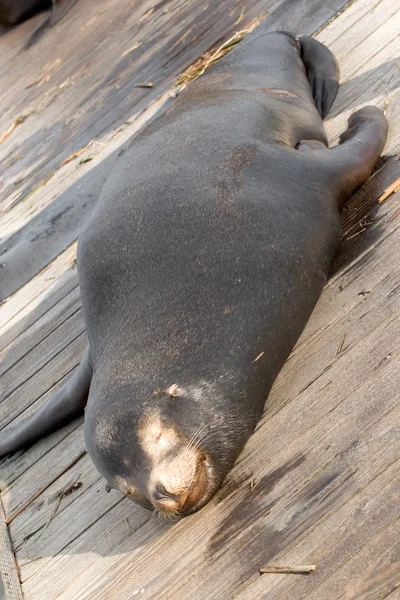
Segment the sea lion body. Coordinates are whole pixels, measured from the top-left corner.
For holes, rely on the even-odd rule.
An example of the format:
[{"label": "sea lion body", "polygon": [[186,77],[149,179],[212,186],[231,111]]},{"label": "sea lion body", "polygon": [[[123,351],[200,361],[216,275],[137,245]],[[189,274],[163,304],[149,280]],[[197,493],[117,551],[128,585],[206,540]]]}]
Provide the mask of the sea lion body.
[{"label": "sea lion body", "polygon": [[261,26],[216,66],[183,93],[171,110],[148,126],[121,157],[105,185],[90,222],[79,238],[78,272],[90,350],[77,373],[76,394],[67,392],[70,417],[82,409],[90,386],[85,418],[85,433],[89,454],[109,484],[137,501],[172,516],[189,514],[202,507],[221,485],[259,419],[272,384],[308,320],[322,290],[341,239],[340,206],[369,175],[383,147],[388,126],[380,110],[371,107],[354,114],[340,146],[329,151],[321,117],[329,110],[337,91],[338,68],[330,52],[315,40],[283,33],[265,34]]},{"label": "sea lion body", "polygon": [[[231,55],[211,74],[216,83],[209,94],[207,81],[200,79],[166,116],[159,119],[142,134],[122,157],[104,187],[90,223],[79,239],[78,272],[94,370],[86,415],[86,436],[90,448],[98,423],[114,423],[115,437],[133,442],[136,472],[145,472],[147,461],[131,428],[149,408],[157,410],[167,422],[174,422],[188,440],[207,422],[211,452],[224,458],[220,471],[227,472],[258,421],[271,385],[306,323],[326,281],[331,261],[341,237],[338,200],[318,173],[304,171],[304,163],[293,145],[303,138],[325,139],[321,119],[312,99],[303,64],[290,37],[280,34],[266,36],[256,55],[247,41],[246,60]],[[291,96],[256,92],[252,88],[282,89],[284,76],[289,77]],[[180,390],[175,397],[154,393],[174,385]],[[112,471],[129,480],[128,469],[113,464]],[[112,480],[99,459],[99,468]],[[289,64],[289,75],[282,69]]]}]

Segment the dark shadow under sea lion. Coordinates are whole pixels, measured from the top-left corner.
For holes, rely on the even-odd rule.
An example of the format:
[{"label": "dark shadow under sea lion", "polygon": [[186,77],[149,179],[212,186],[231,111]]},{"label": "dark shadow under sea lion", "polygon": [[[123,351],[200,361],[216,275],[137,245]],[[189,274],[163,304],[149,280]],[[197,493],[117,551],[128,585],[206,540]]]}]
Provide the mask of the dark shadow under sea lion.
[{"label": "dark shadow under sea lion", "polygon": [[377,107],[365,107],[352,115],[338,146],[328,150],[322,119],[332,106],[338,87],[338,67],[330,51],[312,38],[280,32],[267,35],[261,25],[229,54],[186,90],[168,113],[151,123],[123,154],[105,184],[89,224],[79,238],[78,269],[89,347],[71,381],[31,418],[0,436],[0,456],[24,447],[83,413],[86,404],[85,433],[88,450],[95,464],[110,485],[136,501],[169,516],[184,516],[201,508],[211,499],[234,463],[262,414],[264,403],[274,381],[304,327],[322,291],[341,238],[340,208],[353,192],[367,180],[383,149],[387,134],[387,120]]}]

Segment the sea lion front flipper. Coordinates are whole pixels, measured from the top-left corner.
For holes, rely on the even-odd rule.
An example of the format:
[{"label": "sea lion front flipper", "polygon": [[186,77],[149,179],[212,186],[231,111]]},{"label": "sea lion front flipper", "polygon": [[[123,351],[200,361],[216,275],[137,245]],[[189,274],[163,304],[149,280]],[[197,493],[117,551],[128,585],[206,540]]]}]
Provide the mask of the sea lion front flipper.
[{"label": "sea lion front flipper", "polygon": [[76,418],[83,414],[87,400],[92,376],[92,367],[90,362],[89,349],[88,347],[80,364],[69,379],[36,413],[13,428],[0,433],[0,457],[28,446],[64,426]]},{"label": "sea lion front flipper", "polygon": [[339,85],[339,67],[337,62],[331,51],[325,46],[316,40],[307,36],[300,35],[294,37],[300,45],[300,55],[305,67],[315,104],[323,120],[327,115],[335,99]]}]

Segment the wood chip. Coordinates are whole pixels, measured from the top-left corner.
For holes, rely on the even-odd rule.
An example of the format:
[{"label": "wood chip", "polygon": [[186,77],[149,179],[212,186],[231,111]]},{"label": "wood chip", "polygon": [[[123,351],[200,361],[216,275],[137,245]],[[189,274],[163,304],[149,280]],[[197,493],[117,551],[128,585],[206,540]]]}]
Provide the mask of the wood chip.
[{"label": "wood chip", "polygon": [[[48,483],[42,488],[38,490],[26,501],[3,521],[8,525],[22,512],[33,502],[45,491],[51,486],[53,482]],[[59,474],[59,478],[78,462],[82,457],[86,455],[87,451],[83,449]]]},{"label": "wood chip", "polygon": [[155,8],[156,7],[151,7],[150,9],[145,12],[139,20],[139,22],[141,22],[143,21],[154,12]]},{"label": "wood chip", "polygon": [[151,82],[146,83],[142,82],[134,85],[134,87],[139,88],[153,88],[154,86],[155,85]]},{"label": "wood chip", "polygon": [[392,221],[400,215],[400,209],[396,211],[388,220],[388,221]]},{"label": "wood chip", "polygon": [[173,384],[166,390],[168,395],[172,397],[176,397],[177,395],[178,386],[177,384]]},{"label": "wood chip", "polygon": [[63,166],[81,155],[93,142],[93,140],[91,140],[88,144],[79,150],[75,152],[72,153],[63,160],[60,166]]},{"label": "wood chip", "polygon": [[4,142],[18,126],[24,122],[30,115],[31,114],[26,114],[19,116],[14,122],[0,137],[0,144]]},{"label": "wood chip", "polygon": [[394,181],[390,186],[388,186],[378,200],[379,204],[383,203],[389,196],[396,192],[400,190],[400,177]]},{"label": "wood chip", "polygon": [[74,491],[80,488],[83,484],[79,480],[82,475],[81,473],[74,482],[70,484],[62,491],[58,495],[58,499],[50,518],[46,525],[44,529],[48,529],[47,528],[56,515],[62,500],[64,497],[70,495]]},{"label": "wood chip", "polygon": [[26,89],[29,89],[35,86],[36,86],[40,87],[42,84],[47,82],[50,78],[50,74],[48,73],[44,75],[38,80],[36,80],[31,83],[27,86],[26,85]]},{"label": "wood chip", "polygon": [[235,26],[239,24],[242,20],[245,12],[246,6],[243,6],[240,14],[238,18],[235,22],[234,24]]},{"label": "wood chip", "polygon": [[338,348],[337,351],[337,355],[341,353],[343,348],[344,342],[346,337],[346,333],[344,333]]},{"label": "wood chip", "polygon": [[122,54],[122,58],[128,55],[135,50],[141,46],[143,44],[140,42],[136,42],[133,46],[128,49]]},{"label": "wood chip", "polygon": [[260,568],[260,574],[269,573],[310,573],[316,570],[316,565],[291,566],[276,566],[268,565],[268,566]]}]

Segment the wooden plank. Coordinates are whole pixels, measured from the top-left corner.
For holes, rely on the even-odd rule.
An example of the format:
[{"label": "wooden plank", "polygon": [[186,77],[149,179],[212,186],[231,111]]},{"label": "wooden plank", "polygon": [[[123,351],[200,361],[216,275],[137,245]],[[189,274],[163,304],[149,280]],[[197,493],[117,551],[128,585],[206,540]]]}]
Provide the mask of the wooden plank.
[{"label": "wooden plank", "polygon": [[[83,529],[89,527],[111,508],[123,499],[122,495],[116,492],[107,494],[105,490],[105,481],[96,470],[89,456],[85,456],[47,488],[45,493],[37,498],[19,515],[10,523],[10,531],[13,541],[15,551],[21,555],[29,555],[31,559],[44,555],[50,557],[61,551],[65,545],[65,538],[69,542],[77,538]],[[75,482],[79,482],[82,486],[60,499],[59,495]],[[85,519],[80,518],[84,513]],[[87,509],[90,505],[90,514]]]},{"label": "wooden plank", "polygon": [[[264,418],[269,419],[271,415],[270,410],[276,411],[310,387],[324,391],[324,398],[328,392],[324,387],[335,383],[334,390],[337,395],[342,386],[334,378],[341,372],[347,372],[346,385],[349,392],[354,389],[352,383],[353,373],[357,377],[366,377],[374,373],[377,364],[383,360],[390,360],[391,351],[396,349],[389,344],[382,352],[378,351],[381,336],[390,320],[394,318],[400,309],[398,294],[400,272],[398,270],[388,275],[374,287],[363,287],[364,293],[356,292],[354,303],[349,306],[343,305],[343,311],[332,312],[332,321],[326,326],[315,332],[311,339],[296,347],[274,385],[272,395],[267,403],[267,409]],[[355,352],[364,368],[357,369],[351,364]],[[364,355],[373,351],[373,347],[377,349],[380,356],[378,360],[373,354],[369,357]],[[343,345],[340,352],[338,351],[343,339]],[[355,387],[359,384],[355,380]]]},{"label": "wooden plank", "polygon": [[33,499],[37,498],[41,491],[46,489],[64,473],[70,466],[74,465],[79,458],[85,451],[85,447],[83,435],[83,429],[79,427],[46,454],[46,460],[36,462],[28,471],[24,473],[4,490],[2,490],[2,498],[7,520],[12,520],[14,516],[23,506],[27,506]]},{"label": "wooden plank", "polygon": [[333,24],[323,29],[317,36],[320,41],[328,45],[337,58],[341,69],[341,78],[347,79],[347,66],[342,70],[342,64],[347,65],[351,56],[352,67],[350,73],[360,69],[355,66],[364,60],[365,48],[369,45],[369,57],[371,58],[389,42],[391,38],[385,40],[373,45],[374,35],[389,23],[393,24],[396,19],[398,7],[395,3],[390,4],[386,1],[372,0],[372,2],[354,2],[335,20]]},{"label": "wooden plank", "polygon": [[355,260],[348,266],[329,281],[314,311],[289,360],[290,362],[304,344],[308,344],[315,335],[323,335],[324,330],[335,325],[337,320],[343,317],[346,312],[350,321],[353,310],[367,299],[368,294],[363,294],[366,290],[373,292],[392,272],[397,272],[398,265],[396,254],[400,249],[399,229],[397,228],[391,235],[378,242]]},{"label": "wooden plank", "polygon": [[24,315],[19,314],[17,318],[10,318],[7,322],[7,330],[0,334],[0,351],[2,351],[22,334],[38,320],[42,317],[67,295],[74,289],[78,287],[76,268],[72,268],[59,276],[58,280],[55,286],[45,294],[41,295],[32,301],[32,305],[28,303],[21,311]]},{"label": "wooden plank", "polygon": [[68,345],[81,335],[85,330],[85,326],[83,318],[82,309],[78,308],[75,312],[50,334],[17,362],[17,364],[8,369],[1,377],[2,383],[2,390],[0,390],[0,402],[2,402],[21,387]]},{"label": "wooden plank", "polygon": [[[54,352],[56,344],[51,334],[58,330],[57,338],[62,336],[63,332],[59,328],[68,320],[73,317],[82,322],[81,314],[77,315],[81,308],[80,293],[78,285],[28,328],[12,343],[7,347],[4,351],[0,352],[0,378],[20,361],[18,368],[23,368],[23,360],[34,348],[43,344],[44,340],[51,346],[52,352]],[[68,339],[65,335],[65,346],[68,343]],[[42,347],[40,353],[44,355]],[[34,357],[30,357],[29,360],[34,360]],[[14,380],[13,385],[17,385]],[[10,390],[10,386],[5,386]]]},{"label": "wooden plank", "polygon": [[318,2],[298,2],[294,3],[290,0],[283,0],[285,1],[276,3],[268,14],[268,19],[267,23],[268,31],[277,31],[281,30],[310,35],[324,26],[324,24],[335,18],[338,12],[342,11],[350,2],[344,2],[340,0],[335,0],[329,4]]},{"label": "wooden plank", "polygon": [[60,280],[67,271],[75,265],[76,251],[76,244],[73,244],[36,277],[22,288],[10,298],[0,305],[0,335],[1,339],[12,327],[15,335],[17,334],[17,325],[22,329],[21,321],[25,321],[27,317],[43,300],[47,296],[58,287]]},{"label": "wooden plank", "polygon": [[399,563],[400,541],[400,518],[395,523],[384,529],[367,544],[360,553],[354,557],[342,568],[340,572],[332,576],[314,592],[306,596],[307,600],[318,600],[322,598],[332,598],[339,597],[344,600],[376,600],[386,598],[400,588],[400,567]]},{"label": "wooden plank", "polygon": [[[58,431],[44,438],[25,451],[21,451],[1,460],[1,468],[0,489],[4,490],[8,486],[12,483],[23,473],[39,460],[44,457],[47,452],[70,434],[73,430],[77,428],[83,419],[77,419],[77,420]],[[16,424],[34,414],[61,386],[65,384],[68,378],[73,375],[74,370],[63,378],[48,391],[11,422],[10,427],[14,427]]]},{"label": "wooden plank", "polygon": [[[237,600],[249,600],[266,596],[271,600],[280,600],[285,597],[295,600],[305,597],[329,577],[336,576],[351,557],[356,555],[370,539],[398,519],[400,491],[400,465],[398,460],[380,474],[367,486],[356,493],[352,498],[315,527],[311,526],[304,537],[273,558],[275,564],[305,564],[314,563],[318,566],[312,577],[303,577],[299,578],[276,576],[260,577],[255,573],[252,583],[236,596]],[[342,598],[343,590],[339,590],[338,597]],[[374,557],[376,564],[380,557]],[[327,598],[336,596],[325,596]]]},{"label": "wooden plank", "polygon": [[[118,560],[118,546],[121,540],[126,538],[132,550],[144,540],[142,535],[139,542],[137,533],[140,529],[147,532],[147,538],[151,540],[153,536],[166,530],[170,525],[154,517],[150,512],[135,505],[127,499],[119,503],[89,528],[82,527],[82,533],[73,543],[60,554],[56,566],[50,559],[42,570],[28,579],[25,574],[29,566],[22,563],[21,568],[22,577],[29,588],[26,593],[25,599],[34,598],[39,589],[42,598],[54,598],[57,591],[46,582],[50,581],[57,583],[56,570],[63,581],[59,587],[61,591],[66,589],[69,583],[83,575],[83,570],[100,560],[103,564],[113,560]],[[27,574],[32,575],[32,567]],[[145,551],[144,545],[141,551]]]},{"label": "wooden plank", "polygon": [[20,414],[38,398],[49,390],[79,363],[87,344],[87,337],[85,332],[76,338],[65,348],[51,360],[40,369],[31,380],[29,379],[5,399],[1,404],[0,423],[0,427],[4,427]]}]

